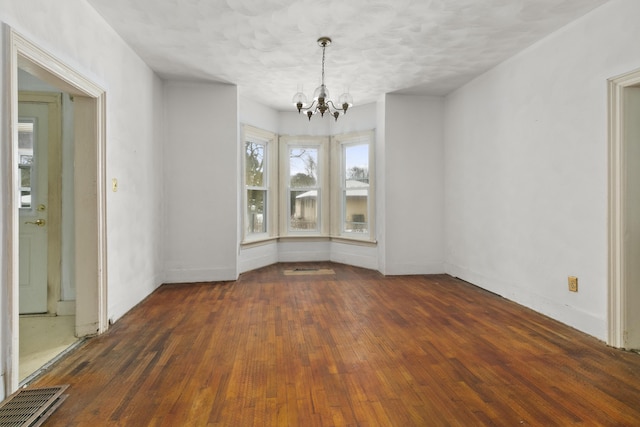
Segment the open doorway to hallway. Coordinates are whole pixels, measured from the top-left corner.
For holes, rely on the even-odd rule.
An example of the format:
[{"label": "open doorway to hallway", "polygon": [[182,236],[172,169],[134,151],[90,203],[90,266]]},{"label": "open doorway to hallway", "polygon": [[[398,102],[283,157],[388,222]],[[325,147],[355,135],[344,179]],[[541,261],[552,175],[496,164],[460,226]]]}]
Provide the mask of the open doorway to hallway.
[{"label": "open doorway to hallway", "polygon": [[640,351],[640,276],[640,69],[609,80],[609,312],[608,316],[609,330],[608,344],[613,346],[630,350]]},{"label": "open doorway to hallway", "polygon": [[[0,149],[3,158],[12,160],[6,164],[12,185],[7,186],[9,203],[3,205],[4,228],[7,232],[8,263],[7,282],[8,309],[0,311],[3,322],[8,323],[7,334],[0,334],[3,354],[6,364],[3,395],[9,395],[18,389],[24,375],[20,370],[20,352],[26,333],[20,334],[21,312],[33,317],[53,317],[59,314],[75,315],[72,321],[75,336],[82,337],[102,333],[108,329],[106,298],[107,281],[105,169],[106,113],[106,91],[6,26],[9,51],[9,118],[11,137]],[[30,120],[35,130],[39,119],[20,120],[31,115],[20,113],[19,73],[20,69],[54,88],[56,93],[69,96],[73,103],[72,116],[73,122],[69,132],[73,135],[72,152],[73,166],[69,168],[61,164],[59,195],[41,203],[36,196],[37,189],[32,190],[32,184],[37,182],[37,168],[28,168],[29,157],[24,157],[25,165],[20,164],[19,130],[26,131]],[[46,290],[36,306],[22,306],[31,299],[21,301],[20,294],[27,292],[25,282],[31,283],[32,275],[45,275]],[[67,204],[63,199],[63,171],[68,171],[67,179],[71,180],[72,201]],[[22,231],[35,235],[47,229],[46,244],[37,245],[35,240],[24,239]],[[75,289],[64,287],[65,268],[75,284]],[[72,251],[66,254],[63,236],[72,242]],[[21,262],[22,248],[30,259],[26,263]],[[59,209],[51,207],[51,201],[60,203]],[[20,218],[22,209],[32,216]],[[70,230],[65,232],[65,221],[70,221]],[[28,251],[30,245],[41,252]],[[65,207],[73,212],[63,214]],[[51,189],[48,183],[41,188]],[[23,168],[26,181],[23,185]],[[75,290],[75,306],[72,298]],[[47,168],[52,166],[47,159]],[[33,177],[26,178],[33,171]]]},{"label": "open doorway to hallway", "polygon": [[73,274],[74,247],[73,156],[73,97],[46,83],[20,68],[18,74],[18,121],[19,221],[19,361],[19,379],[22,383],[77,341],[75,327],[75,286]]}]

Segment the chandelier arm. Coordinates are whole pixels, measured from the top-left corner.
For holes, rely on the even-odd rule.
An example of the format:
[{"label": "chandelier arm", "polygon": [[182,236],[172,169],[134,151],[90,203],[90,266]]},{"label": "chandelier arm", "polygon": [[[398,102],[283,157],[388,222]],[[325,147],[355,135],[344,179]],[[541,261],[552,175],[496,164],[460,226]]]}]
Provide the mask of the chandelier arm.
[{"label": "chandelier arm", "polygon": [[330,108],[332,108],[337,111],[344,110],[341,108],[336,107],[332,100],[325,101],[327,102],[325,103],[329,106],[330,103]]},{"label": "chandelier arm", "polygon": [[306,112],[311,110],[314,109],[314,105],[316,105],[315,109],[316,107],[317,109],[317,104],[316,106],[317,101],[316,100],[312,100],[314,101],[308,106],[310,107],[304,107],[300,110]]}]

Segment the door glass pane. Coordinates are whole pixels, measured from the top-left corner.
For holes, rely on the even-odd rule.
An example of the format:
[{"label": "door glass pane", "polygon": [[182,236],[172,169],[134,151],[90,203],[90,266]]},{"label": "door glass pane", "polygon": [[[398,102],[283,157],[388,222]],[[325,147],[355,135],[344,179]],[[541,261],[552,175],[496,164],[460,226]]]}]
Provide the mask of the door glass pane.
[{"label": "door glass pane", "polygon": [[310,231],[317,230],[317,210],[318,190],[298,191],[291,190],[290,193],[290,229],[293,231]]},{"label": "door glass pane", "polygon": [[252,187],[261,187],[265,185],[264,173],[265,145],[253,142],[247,142],[246,145],[245,161],[246,185]]},{"label": "door glass pane", "polygon": [[247,233],[266,233],[266,192],[265,190],[247,190],[247,221],[248,219],[247,228]]},{"label": "door glass pane", "polygon": [[20,172],[20,186],[19,190],[20,196],[20,208],[31,208],[32,204],[32,186],[34,171],[34,123],[35,119],[20,119],[18,126],[18,165]]}]

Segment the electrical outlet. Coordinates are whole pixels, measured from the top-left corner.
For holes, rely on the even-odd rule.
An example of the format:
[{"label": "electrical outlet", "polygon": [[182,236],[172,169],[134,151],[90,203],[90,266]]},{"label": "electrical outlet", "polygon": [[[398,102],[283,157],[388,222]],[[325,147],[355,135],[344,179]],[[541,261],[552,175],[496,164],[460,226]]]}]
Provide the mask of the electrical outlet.
[{"label": "electrical outlet", "polygon": [[578,278],[574,276],[569,276],[568,279],[568,285],[569,291],[574,292],[578,292]]}]

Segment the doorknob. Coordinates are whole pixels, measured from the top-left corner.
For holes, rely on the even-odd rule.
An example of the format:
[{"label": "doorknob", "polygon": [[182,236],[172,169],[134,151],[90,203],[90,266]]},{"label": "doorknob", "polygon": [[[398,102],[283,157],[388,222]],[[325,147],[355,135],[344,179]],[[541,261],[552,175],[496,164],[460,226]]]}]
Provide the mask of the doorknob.
[{"label": "doorknob", "polygon": [[24,223],[27,224],[34,224],[40,227],[43,227],[46,223],[47,222],[43,219],[38,219],[33,222],[28,221]]}]

